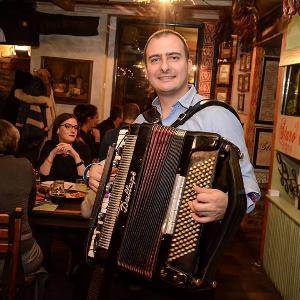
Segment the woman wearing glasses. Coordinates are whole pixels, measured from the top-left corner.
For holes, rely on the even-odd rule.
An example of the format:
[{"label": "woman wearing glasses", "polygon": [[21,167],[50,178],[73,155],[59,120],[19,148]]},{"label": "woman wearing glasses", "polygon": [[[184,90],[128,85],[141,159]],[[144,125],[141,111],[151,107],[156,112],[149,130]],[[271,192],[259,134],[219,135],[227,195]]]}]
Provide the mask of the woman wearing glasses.
[{"label": "woman wearing glasses", "polygon": [[88,146],[82,142],[77,142],[78,130],[78,123],[76,118],[73,114],[63,113],[56,117],[53,124],[52,136],[52,140],[47,141],[42,149],[39,160],[41,179],[42,181],[47,180],[59,180],[59,179],[67,181],[74,182],[82,176],[86,165],[90,163],[92,159],[90,150]]}]

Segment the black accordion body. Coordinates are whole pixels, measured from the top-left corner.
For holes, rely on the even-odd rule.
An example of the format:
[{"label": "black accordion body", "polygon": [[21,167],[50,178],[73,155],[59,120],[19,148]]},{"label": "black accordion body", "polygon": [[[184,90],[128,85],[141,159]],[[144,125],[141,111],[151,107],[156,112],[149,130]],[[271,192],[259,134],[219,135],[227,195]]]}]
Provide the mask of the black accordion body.
[{"label": "black accordion body", "polygon": [[[162,280],[177,287],[188,288],[199,288],[211,282],[215,273],[218,260],[230,238],[235,232],[246,210],[246,200],[239,163],[239,149],[216,133],[190,132],[179,129],[150,124],[134,124],[127,130],[122,130],[118,142],[122,145],[116,150],[111,149],[104,167],[104,171],[96,197],[87,249],[87,258],[88,262],[103,263],[109,262],[119,269],[149,280]],[[216,188],[228,193],[229,201],[224,220],[205,224],[194,222],[188,202],[195,199],[196,194],[193,189],[194,185],[202,187]],[[110,183],[111,170],[115,165],[118,169],[114,182]]]}]

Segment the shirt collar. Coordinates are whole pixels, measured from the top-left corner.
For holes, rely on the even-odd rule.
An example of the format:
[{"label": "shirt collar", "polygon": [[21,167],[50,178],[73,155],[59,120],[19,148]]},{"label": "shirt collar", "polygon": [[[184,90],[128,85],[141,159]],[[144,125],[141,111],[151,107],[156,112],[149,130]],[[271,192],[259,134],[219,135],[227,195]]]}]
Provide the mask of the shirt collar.
[{"label": "shirt collar", "polygon": [[[189,88],[188,92],[179,99],[172,107],[176,106],[178,102],[180,105],[186,108],[190,108],[188,107],[192,106],[194,97],[195,96],[197,92],[194,86],[189,84]],[[159,99],[157,96],[152,102],[152,105],[156,107],[156,108],[160,108],[160,104]]]}]

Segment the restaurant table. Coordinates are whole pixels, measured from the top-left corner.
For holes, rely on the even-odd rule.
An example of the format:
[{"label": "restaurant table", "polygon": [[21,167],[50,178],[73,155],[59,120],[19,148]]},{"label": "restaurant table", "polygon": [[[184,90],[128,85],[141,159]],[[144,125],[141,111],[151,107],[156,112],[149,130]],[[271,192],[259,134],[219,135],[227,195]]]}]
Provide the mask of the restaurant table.
[{"label": "restaurant table", "polygon": [[59,227],[80,228],[88,228],[89,226],[90,218],[82,218],[80,211],[81,200],[76,199],[74,200],[70,200],[68,199],[61,203],[54,211],[34,210],[30,213],[29,218],[30,224],[33,226],[48,226]]},{"label": "restaurant table", "polygon": [[71,274],[76,265],[84,265],[85,261],[84,253],[85,249],[85,243],[89,229],[90,218],[83,218],[80,213],[80,206],[83,199],[65,199],[53,211],[43,210],[43,205],[36,205],[40,210],[32,210],[29,216],[29,222],[33,230],[34,235],[43,252],[44,259],[43,266],[51,273],[53,262],[57,259],[55,253],[55,245],[57,245],[57,241],[62,241],[69,250],[67,255],[68,259],[67,260],[66,273]]}]

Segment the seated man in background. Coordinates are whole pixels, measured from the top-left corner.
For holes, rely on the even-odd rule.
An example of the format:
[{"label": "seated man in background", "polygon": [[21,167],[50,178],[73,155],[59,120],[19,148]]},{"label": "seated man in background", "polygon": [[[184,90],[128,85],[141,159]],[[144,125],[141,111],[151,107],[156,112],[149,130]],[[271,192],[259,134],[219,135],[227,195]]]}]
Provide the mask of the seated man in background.
[{"label": "seated man in background", "polygon": [[108,149],[110,145],[117,142],[118,135],[119,133],[119,129],[127,126],[133,123],[136,119],[140,113],[140,110],[138,105],[134,103],[128,103],[124,105],[123,114],[123,122],[120,124],[120,128],[118,128],[113,129],[106,132],[104,136],[101,140],[100,147],[99,160],[101,161],[106,158]]},{"label": "seated man in background", "polygon": [[[34,205],[36,193],[35,178],[32,166],[28,159],[24,158],[16,158],[15,155],[20,137],[18,130],[8,121],[0,119],[0,174],[1,178],[0,185],[0,212],[12,212],[17,207],[22,208],[24,213],[22,218],[21,245],[21,252],[23,268],[26,275],[27,274],[32,273],[40,269],[43,261],[43,255],[40,248],[32,234],[32,231],[28,222],[28,212],[30,212]],[[3,259],[0,259],[0,277],[1,277],[4,261]]]},{"label": "seated man in background", "polygon": [[100,142],[106,131],[111,130],[109,129],[119,128],[121,123],[123,120],[123,111],[122,107],[118,106],[113,106],[110,113],[110,117],[103,121],[98,124],[96,128],[100,130]]}]

